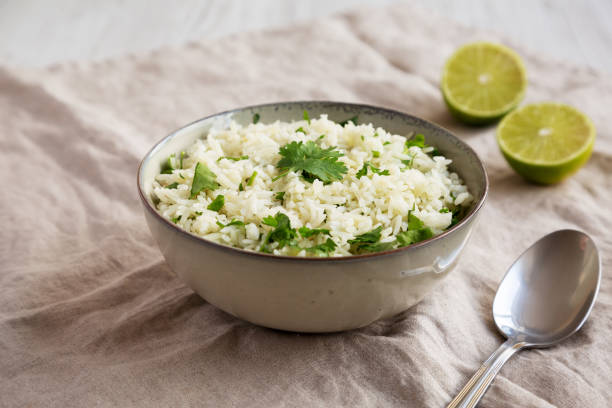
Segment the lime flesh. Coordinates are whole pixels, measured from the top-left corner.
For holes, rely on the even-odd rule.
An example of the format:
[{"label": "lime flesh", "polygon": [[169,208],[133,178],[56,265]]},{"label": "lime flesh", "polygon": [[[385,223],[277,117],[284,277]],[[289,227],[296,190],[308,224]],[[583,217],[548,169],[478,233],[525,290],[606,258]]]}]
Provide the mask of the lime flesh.
[{"label": "lime flesh", "polygon": [[576,171],[588,161],[592,151],[596,134],[594,126],[588,117],[579,111],[567,105],[554,103],[542,103],[527,105],[511,113],[502,120],[497,129],[497,141],[502,153],[512,168],[525,178],[536,183],[549,184],[561,181]]},{"label": "lime flesh", "polygon": [[450,110],[458,119],[469,124],[484,124],[492,122],[502,117],[517,106],[523,98],[527,84],[526,74],[522,60],[515,52],[508,48],[498,44],[480,42],[462,46],[447,60],[443,73],[441,86],[444,99]]}]

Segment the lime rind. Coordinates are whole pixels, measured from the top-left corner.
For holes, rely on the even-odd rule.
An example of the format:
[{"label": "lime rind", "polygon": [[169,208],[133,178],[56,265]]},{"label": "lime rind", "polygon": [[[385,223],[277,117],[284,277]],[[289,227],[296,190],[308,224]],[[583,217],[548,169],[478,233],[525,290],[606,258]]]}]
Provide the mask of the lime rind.
[{"label": "lime rind", "polygon": [[[443,72],[441,84],[441,89],[445,102],[452,114],[462,121],[469,124],[484,124],[494,122],[514,109],[523,100],[527,86],[527,80],[525,67],[520,56],[511,49],[500,44],[496,44],[487,42],[477,42],[464,45],[456,50],[454,54],[447,60]],[[448,80],[453,64],[457,62],[457,58],[464,52],[479,48],[491,50],[496,53],[513,62],[515,68],[518,72],[520,79],[518,83],[519,87],[513,98],[500,107],[496,109],[481,110],[473,109],[453,97],[453,92],[449,87],[449,82]]]}]

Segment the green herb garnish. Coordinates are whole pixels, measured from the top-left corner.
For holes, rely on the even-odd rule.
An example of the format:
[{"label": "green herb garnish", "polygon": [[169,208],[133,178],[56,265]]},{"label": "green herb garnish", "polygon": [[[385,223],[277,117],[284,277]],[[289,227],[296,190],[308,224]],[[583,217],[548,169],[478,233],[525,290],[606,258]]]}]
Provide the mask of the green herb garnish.
[{"label": "green herb garnish", "polygon": [[279,201],[283,202],[284,198],[285,192],[277,192],[276,194],[275,192],[274,198]]},{"label": "green herb garnish", "polygon": [[176,224],[177,223],[181,220],[182,216],[182,215],[177,216],[179,217],[172,218],[172,222]]},{"label": "green herb garnish", "polygon": [[284,214],[279,212],[274,217],[270,216],[266,217],[262,220],[263,224],[274,227],[274,230],[270,231],[265,238],[260,247],[260,252],[271,252],[269,245],[272,241],[278,243],[278,250],[288,245],[295,245],[295,238],[297,237],[297,233],[295,229],[291,228],[290,221],[288,217]]},{"label": "green herb garnish", "polygon": [[172,155],[167,158],[166,162],[162,165],[161,170],[161,174],[172,174],[172,173],[174,169],[172,161],[172,158],[175,156],[173,155]]},{"label": "green herb garnish", "polygon": [[176,182],[175,182],[167,186],[166,187],[166,188],[171,189],[176,189],[178,187],[178,183]]},{"label": "green herb garnish", "polygon": [[319,255],[325,255],[329,256],[330,253],[334,252],[337,246],[335,242],[330,238],[327,238],[327,239],[324,243],[307,248],[303,248],[308,252],[313,253]]},{"label": "green herb garnish", "polygon": [[234,219],[233,219],[227,224],[223,224],[217,220],[216,223],[221,229],[232,226],[243,226],[245,225],[244,222]]},{"label": "green herb garnish", "polygon": [[280,148],[279,153],[283,157],[276,165],[283,172],[272,180],[274,181],[284,176],[290,171],[296,172],[301,171],[303,178],[312,183],[316,178],[328,184],[335,180],[341,180],[343,176],[347,171],[346,166],[337,159],[344,155],[335,149],[337,147],[331,147],[324,149],[320,147],[311,140],[305,143],[294,141]]},{"label": "green herb garnish", "polygon": [[248,160],[249,158],[248,154],[243,156],[235,157],[231,157],[223,156],[218,158],[217,161],[218,162],[224,159],[234,161]]},{"label": "green herb garnish", "polygon": [[217,195],[215,198],[207,207],[208,210],[214,211],[218,212],[223,207],[224,203],[224,195]]},{"label": "green herb garnish", "polygon": [[205,190],[209,190],[211,191],[216,189],[220,186],[215,180],[217,175],[211,171],[205,164],[201,163],[197,163],[195,170],[194,175],[191,191],[191,199],[195,198],[201,191]]},{"label": "green herb garnish", "polygon": [[327,229],[311,229],[307,227],[304,226],[298,229],[298,230],[300,234],[303,238],[308,238],[314,235],[321,234],[330,235],[330,231]]},{"label": "green herb garnish", "polygon": [[391,144],[391,142],[390,141],[386,141],[382,144],[384,145],[382,146]]},{"label": "green herb garnish", "polygon": [[372,230],[357,236],[354,239],[346,241],[351,244],[350,251],[351,253],[356,254],[367,252],[379,252],[393,248],[395,242],[380,243],[382,227],[382,225]]},{"label": "green herb garnish", "polygon": [[378,151],[372,151],[372,154],[374,158],[379,158],[380,156],[380,152]]},{"label": "green herb garnish", "polygon": [[408,226],[407,230],[399,233],[396,237],[398,247],[402,247],[431,238],[433,235],[433,233],[429,227],[425,227],[424,223],[410,211],[408,215]]},{"label": "green herb garnish", "polygon": [[424,148],[426,147],[424,135],[420,134],[415,134],[414,138],[410,139],[405,142],[405,146],[407,149],[413,146],[416,146],[420,148]]},{"label": "green herb garnish", "polygon": [[302,128],[304,127],[300,127],[294,132],[298,133],[296,132],[302,132],[300,133],[306,134],[306,131]]},{"label": "green herb garnish", "polygon": [[390,175],[390,174],[389,170],[381,170],[378,168],[372,165],[370,162],[366,161],[361,169],[356,173],[356,177],[359,179],[364,176],[366,176],[368,172],[368,167],[372,172],[373,173],[381,175]]},{"label": "green herb garnish", "polygon": [[203,213],[204,212],[195,211],[195,213],[197,216],[201,216]]},{"label": "green herb garnish", "polygon": [[239,191],[244,191],[244,187],[242,181],[239,185]]},{"label": "green herb garnish", "polygon": [[257,175],[258,174],[257,171],[254,171],[247,181],[247,186],[252,186],[253,183],[255,178]]},{"label": "green herb garnish", "polygon": [[254,124],[258,123],[260,119],[260,115],[257,113],[256,113],[253,115],[252,122]]},{"label": "green herb garnish", "polygon": [[351,122],[356,125],[358,120],[358,115],[357,115],[350,118],[340,122],[338,124],[343,127],[347,125],[350,121]]},{"label": "green herb garnish", "polygon": [[438,213],[448,213],[451,211],[448,208],[444,207],[438,211],[440,212]]},{"label": "green herb garnish", "polygon": [[304,110],[303,113],[303,119],[306,120],[309,125],[311,124],[310,118],[307,110]]},{"label": "green herb garnish", "polygon": [[180,156],[180,169],[183,169],[183,160],[185,156],[185,152],[183,151],[181,151]]}]

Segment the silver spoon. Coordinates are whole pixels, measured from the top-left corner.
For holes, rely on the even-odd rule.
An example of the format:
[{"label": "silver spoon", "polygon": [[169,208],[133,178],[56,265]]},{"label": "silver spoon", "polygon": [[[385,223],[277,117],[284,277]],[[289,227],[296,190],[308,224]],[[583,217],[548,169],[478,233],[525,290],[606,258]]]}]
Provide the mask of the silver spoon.
[{"label": "silver spoon", "polygon": [[573,230],[561,230],[546,235],[525,251],[514,263],[507,272],[500,284],[493,303],[493,315],[497,328],[507,339],[483,364],[455,398],[450,403],[447,408],[466,407],[474,407],[480,400],[502,366],[515,352],[528,347],[549,347],[567,338],[579,330],[586,320],[593,306],[600,285],[601,269],[598,251],[592,239],[584,233]]}]

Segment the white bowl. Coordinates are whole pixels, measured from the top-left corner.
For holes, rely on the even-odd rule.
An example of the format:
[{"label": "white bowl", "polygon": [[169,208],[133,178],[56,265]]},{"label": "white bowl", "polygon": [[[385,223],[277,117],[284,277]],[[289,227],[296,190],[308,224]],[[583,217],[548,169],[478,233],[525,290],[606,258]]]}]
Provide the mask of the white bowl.
[{"label": "white bowl", "polygon": [[[403,113],[370,106],[332,102],[286,102],[248,107],[221,113],[196,121],[174,132],[156,144],[141,162],[138,172],[138,187],[148,225],[168,264],[186,284],[207,301],[230,314],[258,325],[290,331],[307,332],[333,332],[361,327],[381,318],[390,317],[407,309],[418,302],[453,269],[468,240],[487,195],[488,181],[484,166],[472,149],[445,129],[424,120]],[[322,258],[299,258],[258,253],[225,246],[202,238],[185,231],[159,215],[151,198],[152,183],[164,160],[171,154],[184,149],[206,134],[212,125],[234,120],[246,125],[257,112],[263,122],[300,120],[304,109],[314,118],[327,113],[331,120],[341,121],[359,114],[359,123],[372,123],[396,134],[423,133],[428,142],[453,161],[451,169],[459,174],[475,198],[471,210],[459,223],[437,236],[410,246],[378,253],[344,257]]]}]

